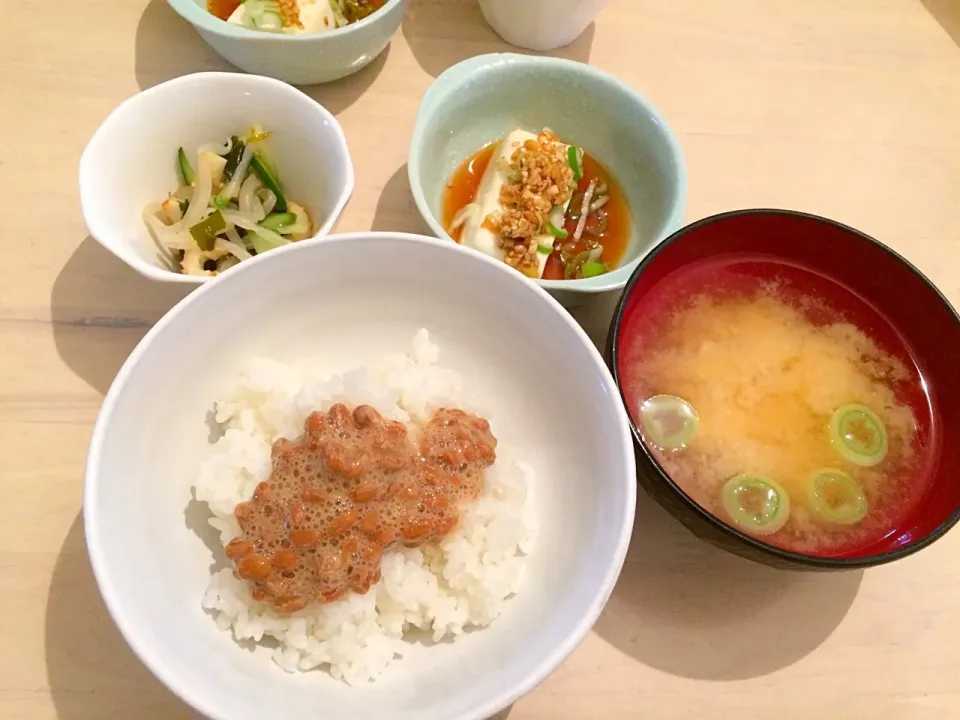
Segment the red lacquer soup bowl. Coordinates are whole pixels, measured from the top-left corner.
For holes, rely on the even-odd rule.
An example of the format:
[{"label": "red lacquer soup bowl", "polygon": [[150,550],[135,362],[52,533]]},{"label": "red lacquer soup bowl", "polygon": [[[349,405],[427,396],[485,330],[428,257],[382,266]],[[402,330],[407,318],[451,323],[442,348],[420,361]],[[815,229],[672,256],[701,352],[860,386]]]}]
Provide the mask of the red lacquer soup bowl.
[{"label": "red lacquer soup bowl", "polygon": [[[936,287],[908,262],[881,243],[847,226],[813,215],[777,210],[746,210],[709,217],[676,232],[643,260],[631,277],[615,313],[608,336],[607,357],[628,411],[637,447],[638,480],[648,493],[698,536],[729,551],[771,566],[794,569],[839,570],[874,566],[902,558],[934,542],[960,520],[960,376],[960,317]],[[726,466],[722,443],[712,445],[704,463],[679,465],[672,452],[694,452],[695,442],[670,448],[652,440],[649,416],[651,394],[673,400],[669,387],[658,391],[654,384],[669,385],[670,355],[660,355],[656,365],[645,364],[645,353],[661,352],[657,338],[680,338],[678,347],[697,348],[696,324],[683,325],[685,336],[663,334],[692,308],[771,297],[773,303],[817,337],[846,327],[902,371],[872,376],[875,384],[889,382],[890,407],[909,418],[908,433],[898,446],[910,462],[896,467],[905,469],[885,486],[880,482],[859,491],[865,515],[817,524],[816,492],[807,490],[798,504],[795,493],[763,486],[763,506],[751,505],[748,521],[770,520],[769,508],[788,509],[793,526],[752,526],[731,519],[740,506],[728,504],[730,484],[739,493],[742,475],[735,475],[719,491],[693,475],[681,477],[679,467],[700,467],[713,478]],[[829,422],[804,425],[817,443],[822,428],[825,442],[833,442]],[[821,375],[808,373],[807,398],[819,393]],[[827,352],[814,343],[802,361],[816,363]],[[796,436],[787,431],[773,452],[787,453]],[[700,418],[687,403],[684,411],[698,433]],[[741,331],[728,319],[721,329],[727,338]],[[766,335],[753,338],[747,348],[764,346]],[[887,453],[887,430],[883,424],[883,453]],[[656,381],[643,376],[655,367]],[[857,443],[863,436],[845,435],[849,439]],[[856,351],[849,362],[862,362]],[[770,422],[778,422],[775,405]]]}]

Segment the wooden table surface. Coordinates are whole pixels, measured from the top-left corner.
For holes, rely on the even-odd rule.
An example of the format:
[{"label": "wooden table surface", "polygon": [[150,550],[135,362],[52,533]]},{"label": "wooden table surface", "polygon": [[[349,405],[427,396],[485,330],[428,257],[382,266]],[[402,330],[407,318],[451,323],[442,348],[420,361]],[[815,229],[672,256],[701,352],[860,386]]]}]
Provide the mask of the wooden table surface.
[{"label": "wooden table surface", "polygon": [[[228,67],[160,0],[6,0],[0,4],[7,29],[0,50],[0,236],[11,257],[0,269],[0,705],[3,720],[169,720],[198,717],[150,675],[127,647],[104,609],[87,562],[80,511],[84,459],[93,421],[115,372],[145,331],[182,296],[183,289],[146,282],[88,238],[79,209],[76,165],[85,143],[110,110],[129,95],[184,73]],[[860,228],[893,246],[927,273],[956,304],[960,295],[960,0],[616,0],[578,42],[558,53],[615,72],[648,96],[669,117],[685,148],[690,178],[688,219],[747,206],[779,206],[821,213]],[[783,574],[728,556],[695,540],[644,497],[640,501],[632,550],[611,602],[590,637],[545,684],[510,710],[510,720],[566,718],[908,720],[960,719],[960,529],[917,556],[881,569],[828,576]],[[413,0],[403,26],[386,54],[354,78],[308,92],[339,116],[354,154],[358,186],[339,228],[424,231],[410,195],[404,163],[419,98],[437,74],[465,57],[506,48],[483,22],[474,0]]]}]

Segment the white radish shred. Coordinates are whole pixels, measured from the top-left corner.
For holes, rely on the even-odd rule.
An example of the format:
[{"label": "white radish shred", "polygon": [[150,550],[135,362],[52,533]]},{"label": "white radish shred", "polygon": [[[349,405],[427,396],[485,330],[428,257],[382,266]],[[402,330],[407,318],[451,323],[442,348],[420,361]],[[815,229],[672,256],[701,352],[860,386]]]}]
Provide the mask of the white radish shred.
[{"label": "white radish shred", "polygon": [[232,138],[228,137],[223,143],[209,143],[202,145],[198,148],[198,155],[202,153],[207,152],[222,156],[229,154],[233,146]]},{"label": "white radish shred", "polygon": [[[198,155],[198,166],[196,180],[193,194],[190,200],[190,204],[182,222],[186,228],[191,227],[201,220],[210,203],[214,184],[212,180],[215,161],[222,161],[223,159],[211,153],[203,153]],[[178,230],[184,229],[178,226]]]},{"label": "white radish shred", "polygon": [[222,210],[222,216],[226,222],[246,230],[259,229],[258,222],[251,216],[236,210]]},{"label": "white radish shred", "polygon": [[240,189],[238,201],[239,208],[241,212],[249,216],[256,218],[256,222],[262,221],[266,214],[262,205],[256,194],[261,185],[259,180],[255,174],[251,174],[243,183]]},{"label": "white radish shred", "polygon": [[163,221],[160,216],[163,211],[162,205],[158,203],[152,203],[143,210],[143,218],[155,241],[164,250],[175,250],[186,249],[196,244],[189,232],[177,231]]},{"label": "white radish shred", "polygon": [[237,226],[253,232],[269,242],[278,246],[288,244],[290,241],[284,238],[279,234],[271,230],[262,227],[243,214],[233,211],[224,211],[223,214],[225,220],[232,223]]},{"label": "white radish shred", "polygon": [[262,204],[265,215],[269,215],[274,209],[276,205],[277,199],[276,195],[272,191],[267,188],[261,188],[261,192],[258,192],[258,196]]},{"label": "white radish shred", "polygon": [[581,207],[581,211],[577,226],[572,239],[576,242],[580,240],[584,231],[592,200],[596,185],[596,179],[590,180],[590,182],[584,194],[583,202]]},{"label": "white radish shred", "polygon": [[605,206],[609,200],[609,194],[601,197],[592,203],[590,207],[590,211],[591,213],[595,212]]},{"label": "white radish shred", "polygon": [[246,244],[237,231],[234,226],[228,226],[225,232],[226,238],[234,244],[245,249],[246,248]]},{"label": "white radish shred", "polygon": [[254,150],[249,144],[245,149],[242,157],[228,185],[220,192],[220,197],[231,200],[237,197],[240,192],[242,184],[246,175],[253,157]]},{"label": "white radish shred", "polygon": [[449,229],[450,232],[455,231],[478,214],[481,209],[480,205],[477,203],[469,203],[459,210],[454,217]]},{"label": "white radish shred", "polygon": [[[251,258],[252,256],[242,244],[242,240],[238,243],[228,239],[218,236],[216,240],[216,245],[220,247],[241,261]],[[240,240],[239,235],[236,240]]]}]

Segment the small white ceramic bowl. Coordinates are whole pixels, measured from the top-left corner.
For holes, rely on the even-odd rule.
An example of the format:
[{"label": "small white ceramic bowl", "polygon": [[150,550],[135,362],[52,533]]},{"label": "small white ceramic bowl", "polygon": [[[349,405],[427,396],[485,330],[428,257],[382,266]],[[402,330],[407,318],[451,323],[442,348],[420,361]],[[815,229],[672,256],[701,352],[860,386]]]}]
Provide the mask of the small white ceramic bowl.
[{"label": "small white ceramic bowl", "polygon": [[272,33],[253,30],[225,22],[207,11],[205,0],[168,0],[170,6],[193,26],[204,40],[227,61],[247,72],[273,77],[295,85],[304,85],[334,81],[357,72],[368,65],[384,51],[403,20],[407,0],[390,0],[377,12],[354,24],[327,32],[295,34]]},{"label": "small white ceramic bowl", "polygon": [[[91,442],[85,478],[84,521],[92,567],[109,610],[130,645],[153,672],[183,699],[213,720],[300,720],[309,716],[330,720],[485,720],[527,693],[555,669],[587,634],[613,589],[630,539],[636,496],[634,455],[628,421],[610,373],[589,338],[550,296],[503,264],[451,244],[407,234],[367,233],[304,241],[249,260],[186,297],[151,330],[125,363],[105,400]],[[251,652],[236,645],[200,607],[214,555],[184,521],[192,483],[208,444],[207,412],[231,375],[250,357],[266,355],[287,362],[319,356],[323,371],[353,367],[406,349],[420,327],[427,327],[440,349],[440,363],[462,375],[466,392],[482,392],[501,442],[519,446],[537,476],[532,492],[541,529],[524,586],[490,627],[435,646],[415,644],[374,683],[350,689],[321,672],[290,676],[272,663],[268,649]]]},{"label": "small white ceramic bowl", "polygon": [[147,203],[161,201],[178,187],[177,148],[183,145],[189,156],[202,144],[221,141],[230,135],[243,133],[256,123],[274,134],[264,142],[278,169],[279,178],[289,199],[308,209],[318,235],[328,235],[344,208],[354,189],[354,171],[343,131],[334,116],[307,95],[280,81],[248,75],[215,72],[193,74],[163,83],[132,97],[117,107],[97,130],[80,158],[79,177],[82,211],[91,236],[140,274],[155,280],[200,284],[210,278],[179,274],[170,269],[141,216]]}]

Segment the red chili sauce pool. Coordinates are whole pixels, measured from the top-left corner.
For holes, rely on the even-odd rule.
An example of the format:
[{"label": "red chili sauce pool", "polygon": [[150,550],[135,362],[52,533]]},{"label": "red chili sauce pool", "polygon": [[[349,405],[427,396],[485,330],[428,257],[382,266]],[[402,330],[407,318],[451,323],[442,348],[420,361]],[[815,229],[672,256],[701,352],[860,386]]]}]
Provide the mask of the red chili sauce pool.
[{"label": "red chili sauce pool", "polygon": [[[650,450],[677,485],[697,503],[738,529],[785,550],[826,557],[852,557],[872,554],[874,545],[906,542],[908,537],[896,538],[928,490],[939,464],[941,435],[937,415],[917,366],[901,336],[881,314],[853,292],[810,270],[786,264],[741,256],[701,262],[669,275],[631,306],[623,321],[619,366],[628,408]],[[789,515],[782,527],[772,524],[762,531],[738,519],[723,491],[743,475],[772,479],[788,496]],[[882,420],[887,442],[881,461],[866,467],[843,452],[830,429],[831,418],[850,404],[867,407]],[[655,425],[645,424],[651,404],[642,413],[641,404],[658,394],[682,398],[697,413],[696,434],[680,448],[664,449],[668,442],[653,437]],[[862,514],[854,521],[819,510],[814,479],[826,472],[843,474],[859,488]]]}]

